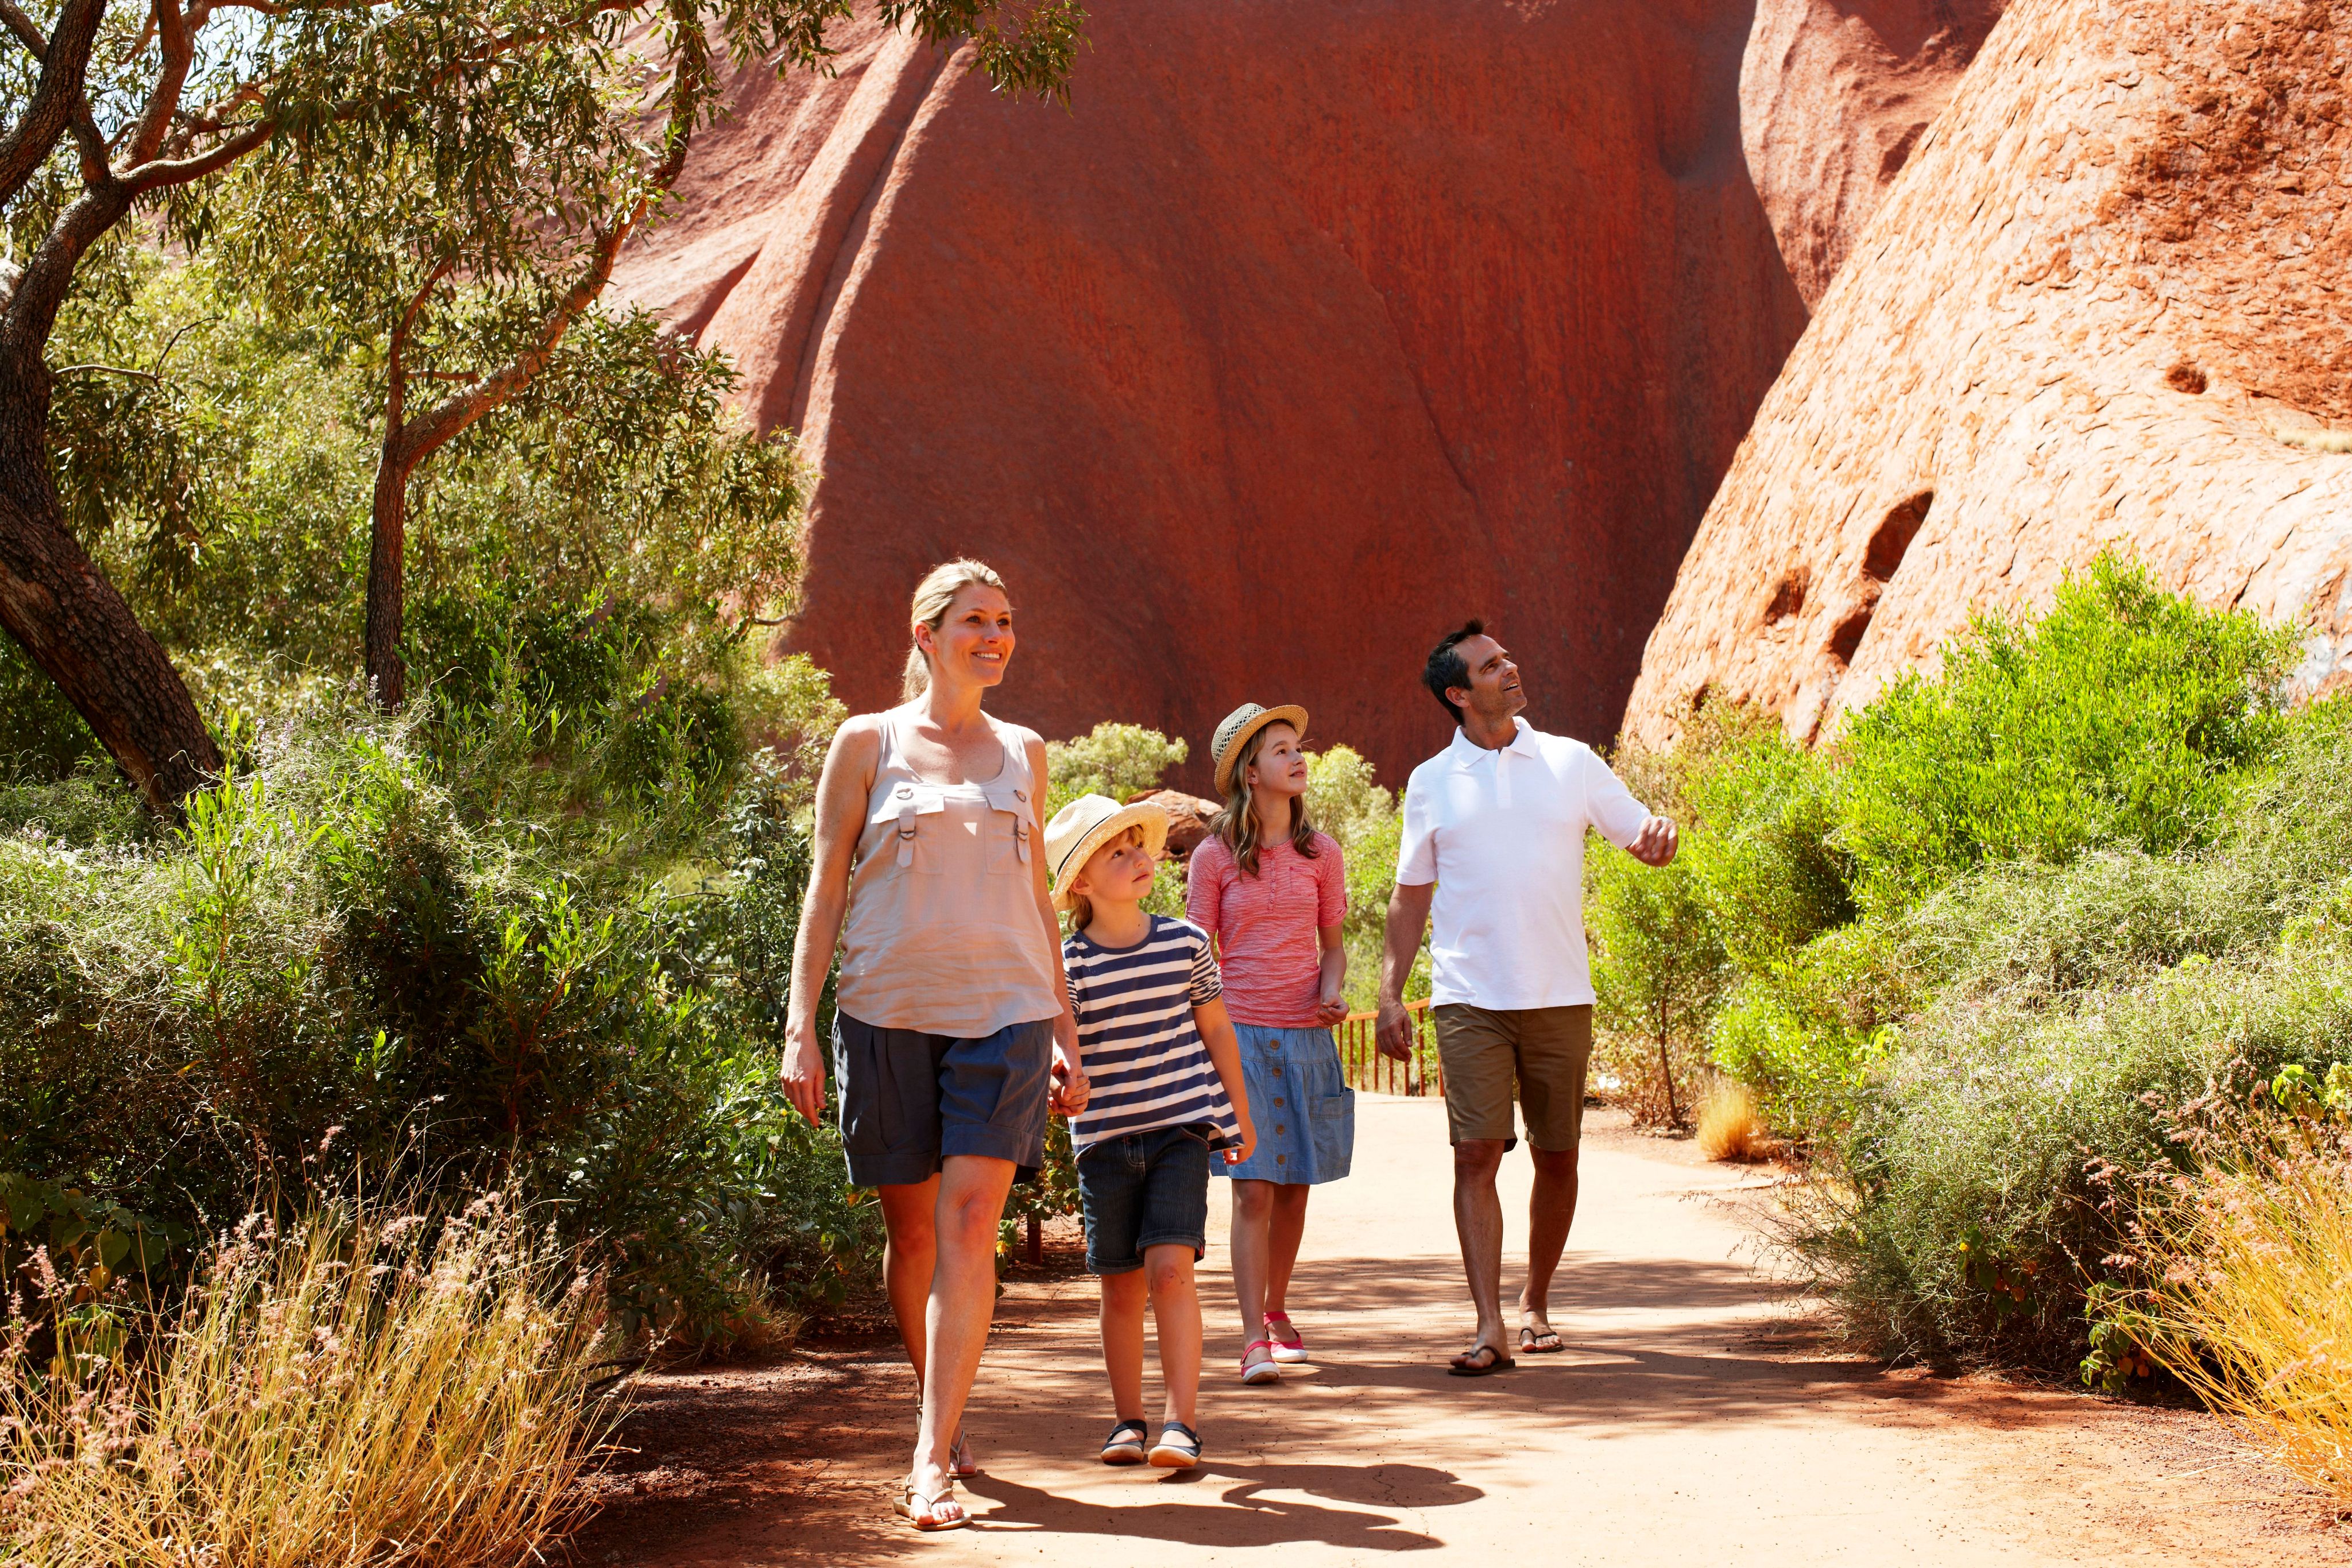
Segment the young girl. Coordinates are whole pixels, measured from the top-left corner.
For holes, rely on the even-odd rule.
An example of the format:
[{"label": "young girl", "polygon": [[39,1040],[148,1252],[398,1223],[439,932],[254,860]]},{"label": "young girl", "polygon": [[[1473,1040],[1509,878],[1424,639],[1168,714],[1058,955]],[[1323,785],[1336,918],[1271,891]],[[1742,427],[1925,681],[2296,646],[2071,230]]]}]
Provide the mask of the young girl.
[{"label": "young girl", "polygon": [[1191,859],[1187,911],[1192,922],[1215,938],[1250,1103],[1257,1107],[1266,1134],[1249,1159],[1233,1164],[1232,1266],[1244,1328],[1240,1379],[1247,1385],[1279,1381],[1279,1364],[1307,1361],[1309,1354],[1285,1309],[1311,1186],[1348,1176],[1353,1145],[1353,1092],[1346,1084],[1330,1026],[1343,1019],[1345,873],[1338,842],[1311,827],[1303,804],[1309,772],[1301,745],[1308,719],[1304,708],[1245,704],[1220,724],[1211,746],[1216,788],[1226,802]]},{"label": "young girl", "polygon": [[1100,1333],[1118,1418],[1100,1456],[1106,1464],[1132,1465],[1147,1458],[1142,1357],[1146,1299],[1156,1319],[1165,1396],[1161,1432],[1147,1453],[1153,1466],[1188,1469],[1198,1462],[1202,1442],[1194,1423],[1203,1330],[1192,1270],[1205,1249],[1208,1176],[1213,1150],[1229,1163],[1246,1158],[1255,1138],[1233,1030],[1219,997],[1221,978],[1205,935],[1191,925],[1142,911],[1169,829],[1165,812],[1147,803],[1123,808],[1103,796],[1088,794],[1058,811],[1046,829],[1046,856],[1056,907],[1072,912],[1074,929],[1063,945],[1064,966],[1091,1092],[1085,1110],[1070,1117],[1085,1223],[1088,1270],[1101,1277]]}]

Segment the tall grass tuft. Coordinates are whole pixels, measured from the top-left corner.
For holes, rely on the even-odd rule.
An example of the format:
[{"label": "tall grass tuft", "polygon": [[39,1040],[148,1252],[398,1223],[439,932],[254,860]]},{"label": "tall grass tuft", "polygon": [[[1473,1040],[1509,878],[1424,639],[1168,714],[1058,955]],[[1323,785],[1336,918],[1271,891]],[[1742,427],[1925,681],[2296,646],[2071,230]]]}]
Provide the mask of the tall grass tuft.
[{"label": "tall grass tuft", "polygon": [[2352,1505],[2352,1136],[2338,1124],[2300,1118],[2238,1137],[2227,1153],[2177,1186],[2180,1201],[2147,1220],[2153,1282],[2147,1293],[2157,1332],[2144,1336],[2149,1354],[2295,1473]]},{"label": "tall grass tuft", "polygon": [[610,1406],[593,1397],[604,1294],[564,1249],[496,1195],[439,1220],[371,1201],[324,1202],[282,1234],[257,1218],[214,1242],[196,1284],[139,1350],[105,1357],[66,1344],[64,1375],[42,1376],[16,1345],[0,1375],[0,1555],[46,1568],[332,1568],[425,1563],[451,1568],[530,1562],[579,1520],[577,1477],[606,1430]]},{"label": "tall grass tuft", "polygon": [[1773,1140],[1748,1089],[1734,1078],[1717,1077],[1698,1110],[1695,1136],[1702,1151],[1710,1161],[1738,1163],[1758,1161],[1767,1156]]}]

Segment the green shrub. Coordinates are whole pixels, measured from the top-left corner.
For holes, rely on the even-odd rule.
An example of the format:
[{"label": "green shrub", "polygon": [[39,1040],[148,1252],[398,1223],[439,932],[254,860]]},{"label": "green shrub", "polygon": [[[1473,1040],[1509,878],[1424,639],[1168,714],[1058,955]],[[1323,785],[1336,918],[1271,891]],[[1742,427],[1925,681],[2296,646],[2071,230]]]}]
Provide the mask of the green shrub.
[{"label": "green shrub", "polygon": [[1957,874],[1986,862],[2031,859],[2057,864],[2093,846],[2131,843],[2156,853],[2204,841],[2235,786],[2232,775],[2263,759],[2282,736],[2277,690],[2300,640],[2294,626],[2266,627],[2247,612],[2207,610],[2159,589],[2145,570],[2104,556],[2061,585],[2050,613],[2035,622],[1981,613],[1945,652],[1937,675],[1909,673],[1849,722],[1843,736],[1840,845],[1853,857],[1863,902],[1889,911],[1909,905]]}]

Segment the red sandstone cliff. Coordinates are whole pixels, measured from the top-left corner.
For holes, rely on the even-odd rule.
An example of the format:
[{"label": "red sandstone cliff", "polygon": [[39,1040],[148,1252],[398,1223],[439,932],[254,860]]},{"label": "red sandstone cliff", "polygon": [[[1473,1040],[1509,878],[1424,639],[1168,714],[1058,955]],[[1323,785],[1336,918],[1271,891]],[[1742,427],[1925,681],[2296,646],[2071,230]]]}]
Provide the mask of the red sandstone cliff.
[{"label": "red sandstone cliff", "polygon": [[1942,108],[2008,0],[1759,0],[1740,78],[1741,118],[1747,163],[1794,281],[1809,308],[1817,305],[1893,180]]},{"label": "red sandstone cliff", "polygon": [[1738,89],[1751,9],[1717,1],[1097,0],[1067,111],[993,99],[982,82],[898,37],[856,31],[837,78],[740,82],[732,119],[699,141],[671,219],[625,259],[622,287],[740,361],[746,400],[764,424],[798,427],[814,466],[804,611],[790,632],[860,707],[893,700],[909,587],[932,560],[968,551],[999,564],[1015,589],[1024,647],[1001,711],[1058,736],[1119,716],[1195,739],[1240,699],[1305,702],[1320,737],[1357,744],[1392,779],[1443,739],[1444,716],[1414,685],[1421,651],[1463,615],[1492,615],[1528,672],[1540,723],[1599,739],[1614,728],[1649,629],[1709,496],[1805,317],[1744,162]]},{"label": "red sandstone cliff", "polygon": [[2352,0],[2016,0],[1868,227],[1759,412],[1707,514],[1650,643],[1626,723],[1649,740],[1670,739],[1690,698],[1709,685],[1783,712],[1791,733],[1810,737],[1962,625],[1969,607],[2041,604],[2063,571],[2111,545],[2141,557],[2169,582],[2206,601],[2311,620],[2305,689],[2341,684],[2352,664],[2352,459],[2325,427],[2352,425],[2352,329],[2344,293],[2352,250],[2352,124],[2347,78]]}]

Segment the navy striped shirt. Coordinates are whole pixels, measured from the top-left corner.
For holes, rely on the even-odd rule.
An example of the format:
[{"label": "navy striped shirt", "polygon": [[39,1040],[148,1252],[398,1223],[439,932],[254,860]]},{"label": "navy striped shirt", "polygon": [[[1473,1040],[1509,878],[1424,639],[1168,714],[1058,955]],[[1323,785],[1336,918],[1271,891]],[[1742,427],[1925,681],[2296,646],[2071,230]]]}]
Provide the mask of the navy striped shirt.
[{"label": "navy striped shirt", "polygon": [[1192,1019],[1192,1009],[1218,998],[1223,985],[1206,934],[1192,924],[1153,915],[1146,939],[1128,948],[1105,948],[1077,931],[1065,939],[1063,952],[1083,1065],[1091,1088],[1087,1108],[1070,1119],[1074,1149],[1108,1138],[1171,1126],[1202,1124],[1216,1129],[1212,1146],[1239,1140],[1237,1118]]}]

